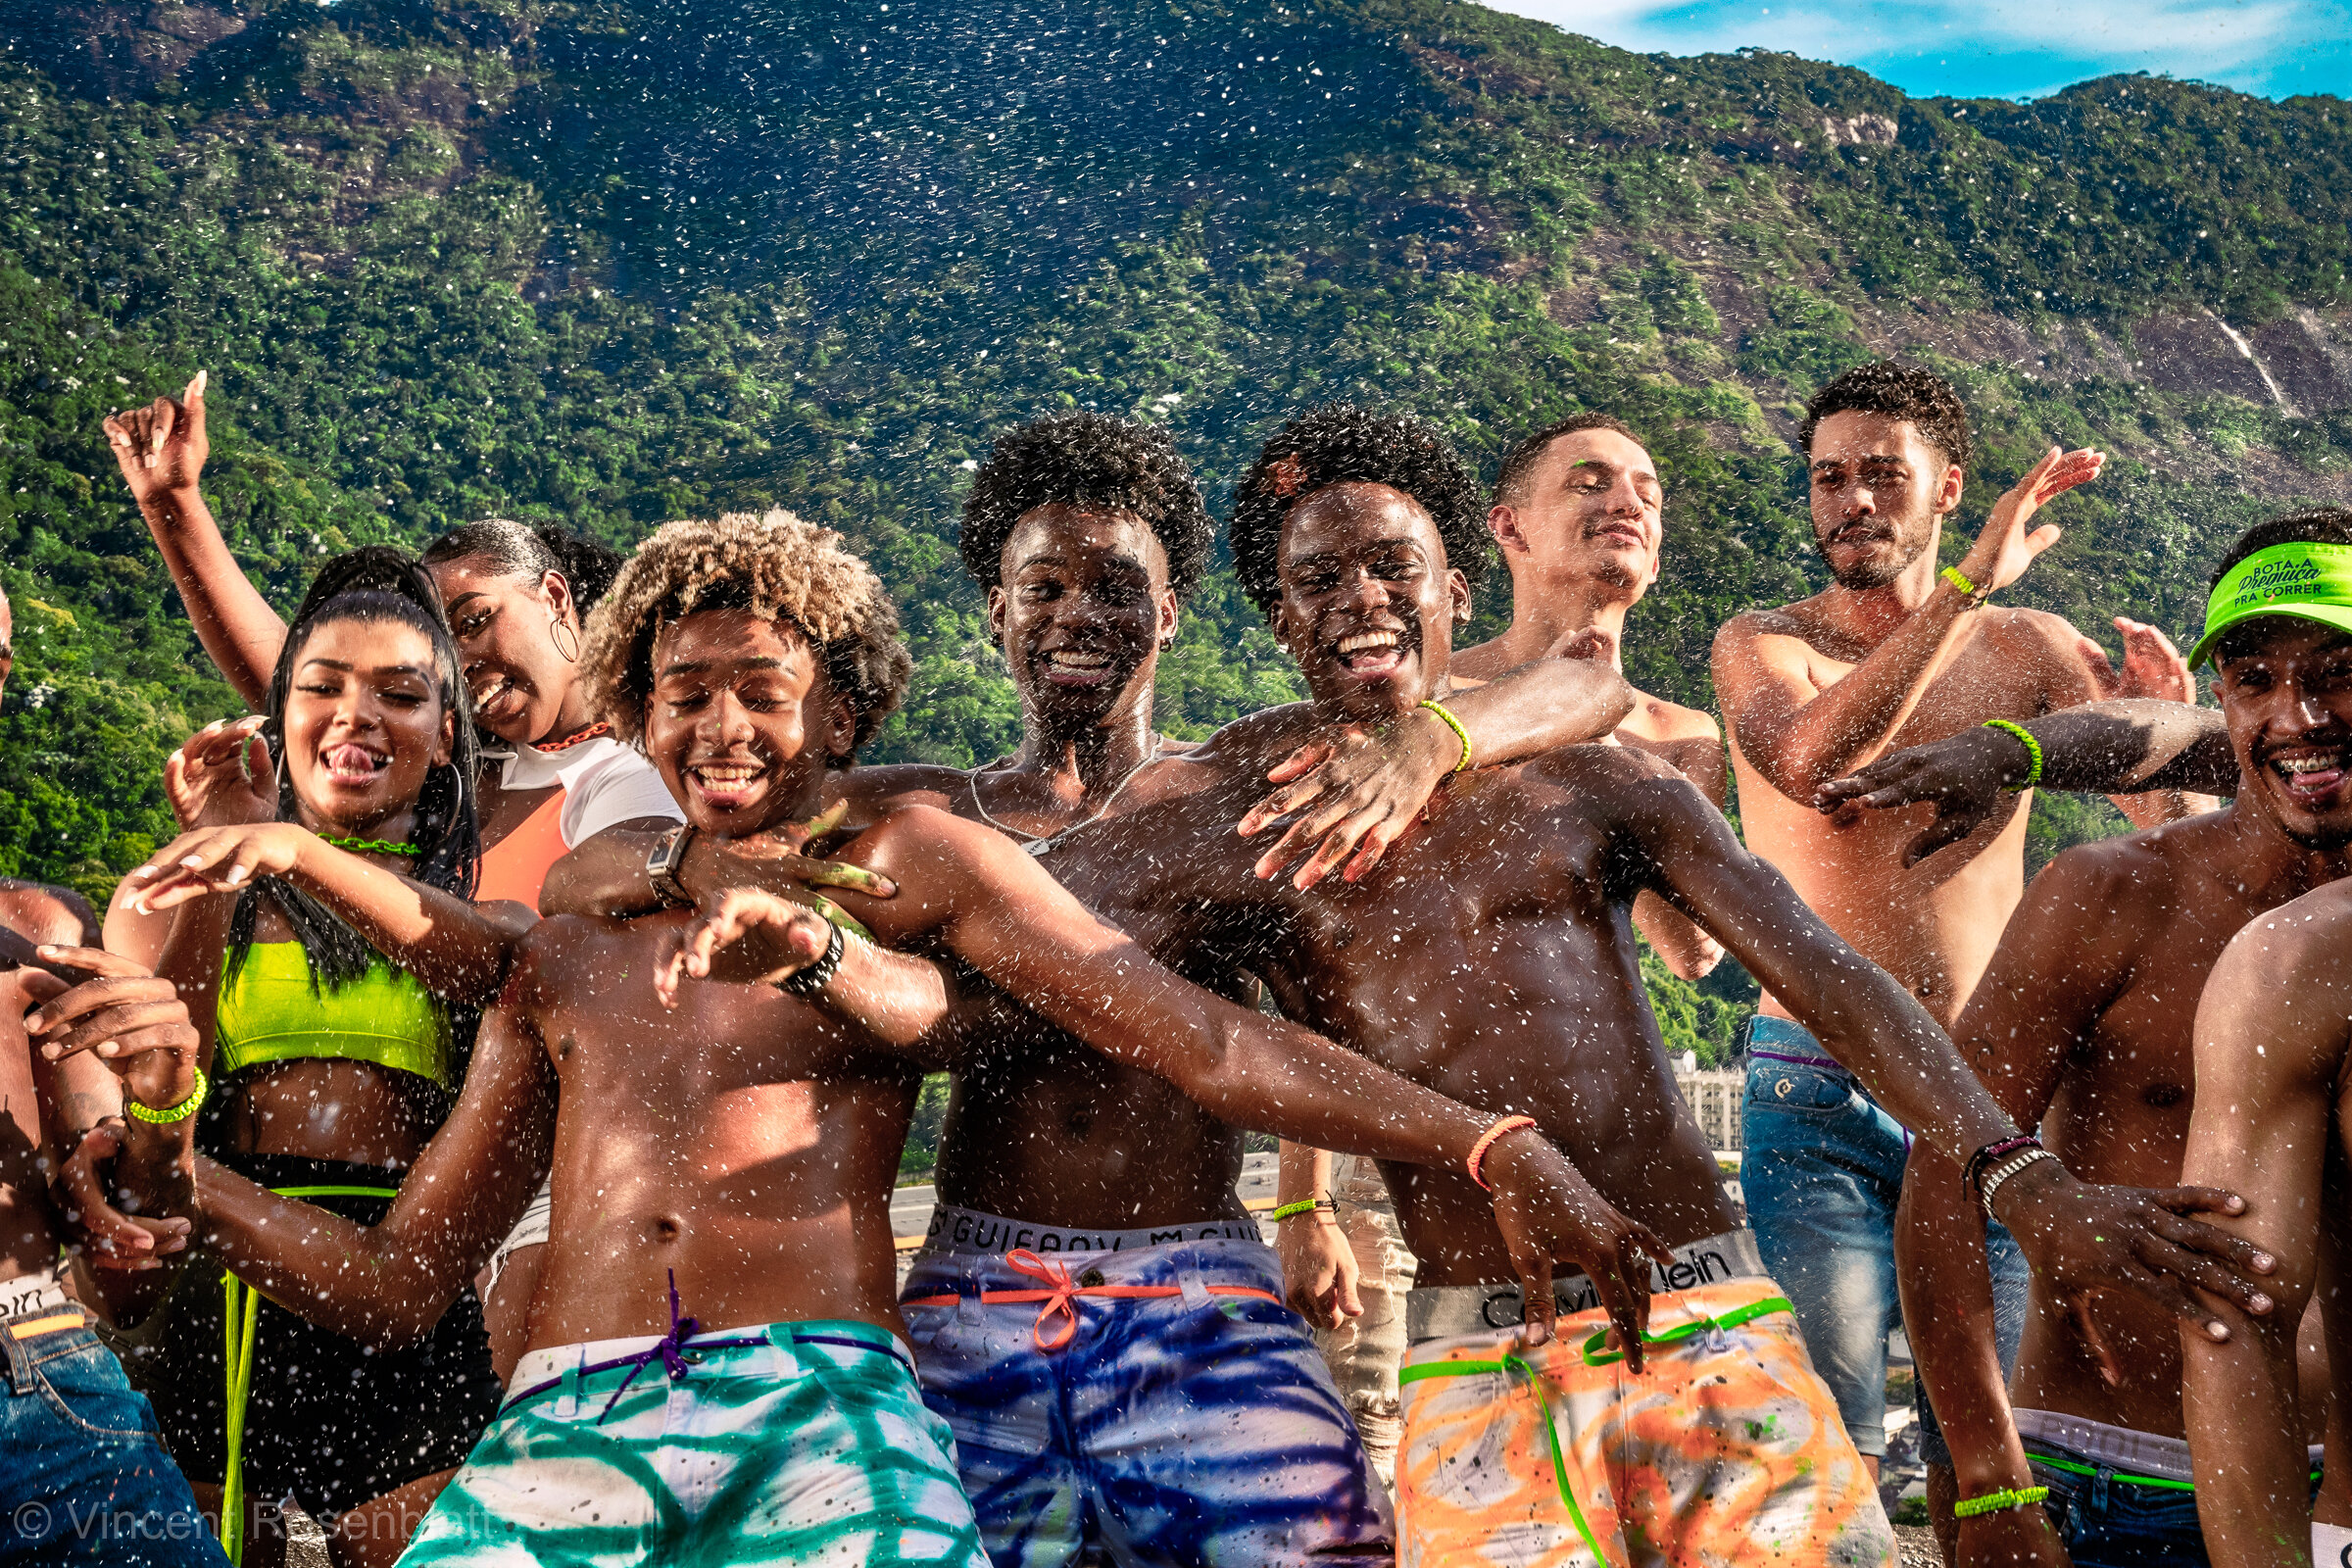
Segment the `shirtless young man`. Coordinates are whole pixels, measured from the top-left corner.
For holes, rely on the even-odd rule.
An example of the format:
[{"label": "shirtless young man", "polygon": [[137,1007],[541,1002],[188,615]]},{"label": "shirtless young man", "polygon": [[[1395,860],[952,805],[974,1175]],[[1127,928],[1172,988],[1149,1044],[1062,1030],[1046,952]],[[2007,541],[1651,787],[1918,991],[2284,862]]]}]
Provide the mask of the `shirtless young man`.
[{"label": "shirtless young man", "polygon": [[[0,1506],[9,1512],[0,1534],[0,1564],[225,1564],[222,1554],[181,1473],[165,1451],[149,1400],[130,1387],[119,1362],[90,1330],[88,1314],[72,1292],[61,1247],[67,1232],[50,1200],[50,1176],[82,1130],[120,1111],[121,1096],[94,1062],[36,1059],[23,1020],[28,1010],[68,987],[38,967],[19,967],[20,955],[0,970],[0,1350],[6,1357],[6,1402],[0,1405]],[[97,942],[97,923],[87,903],[74,892],[0,878],[0,926],[32,944],[89,948]],[[13,617],[5,593],[0,593],[0,686],[13,669]]]},{"label": "shirtless young man", "polygon": [[[1625,908],[1644,886],[1669,897],[1818,1023],[1827,1039],[1942,1148],[1975,1150],[2009,1130],[1917,1004],[1825,930],[1773,871],[1740,849],[1713,808],[1662,763],[1622,748],[1577,748],[1457,778],[1371,873],[1307,889],[1271,877],[1231,826],[1254,802],[1265,772],[1315,722],[1396,723],[1446,692],[1450,624],[1468,612],[1469,584],[1450,557],[1483,547],[1478,505],[1456,459],[1421,423],[1327,408],[1286,425],[1242,480],[1234,532],[1237,567],[1305,674],[1315,703],[1233,725],[1189,758],[1160,762],[1129,784],[1124,808],[1055,841],[1047,858],[1059,877],[1177,968],[1209,979],[1244,967],[1263,976],[1289,1015],[1316,1020],[1350,1046],[1497,1113],[1526,1111],[1592,1160],[1596,1181],[1682,1251],[1664,1273],[1666,1322],[1718,1325],[1650,1357],[1649,1381],[1619,1410],[1620,1370],[1588,1371],[1580,1336],[1605,1326],[1587,1283],[1564,1286],[1576,1335],[1545,1348],[1555,1298],[1526,1302],[1467,1178],[1386,1167],[1431,1290],[1412,1313],[1429,1344],[1416,1353],[1398,1479],[1405,1562],[1533,1561],[1594,1534],[1702,1551],[1767,1529],[1800,1561],[1870,1560],[1891,1546],[1870,1483],[1736,1221],[1704,1139],[1673,1084],[1642,989]],[[1095,1252],[1075,1286],[1086,1340],[1060,1348],[1064,1370],[1026,1348],[1034,1313],[996,1294],[1030,1282],[989,1259],[935,1258],[906,1288],[929,1393],[956,1428],[967,1481],[1050,1487],[1055,1474],[1019,1419],[1029,1389],[1077,1395],[1074,1416],[1146,1442],[1159,1429],[1099,1406],[1099,1376],[1166,1353],[1106,1294],[1168,1263],[1120,1249]],[[2032,1235],[2037,1261],[2063,1280],[2111,1279],[2126,1237],[2209,1235],[2131,1193],[2082,1187],[2045,1162],[1999,1199]],[[1022,1178],[1035,1119],[979,1072],[943,1152],[975,1185]],[[1541,1414],[1524,1409],[1509,1374],[1458,1367],[1513,1343],[1566,1402],[1560,1426],[1573,1503],[1561,1495]],[[1665,1433],[1703,1447],[1713,1466],[1699,1488],[1662,1480],[1636,1451]],[[1034,1029],[1021,1058],[1069,1049]],[[1630,1235],[1616,1269],[1641,1272]]]},{"label": "shirtless young man", "polygon": [[[1936,572],[1941,520],[1958,506],[1971,452],[1965,412],[1950,387],[1925,370],[1880,361],[1842,374],[1813,398],[1799,441],[1809,460],[1813,527],[1834,584],[1811,600],[1738,616],[1717,634],[1714,682],[1731,734],[1744,835],[1831,926],[1896,977],[1948,1029],[1977,981],[2023,888],[2024,808],[1981,829],[1956,854],[1908,869],[1901,854],[1917,823],[1897,813],[1815,809],[1818,788],[1894,747],[1933,740],[1990,718],[2019,720],[2112,694],[2102,655],[2062,618],[2034,612],[1985,608],[1988,595],[2016,581],[2059,530],[2028,527],[2038,508],[2100,471],[2099,454],[2052,452],[2000,500],[1957,568]],[[1885,1341],[1899,1318],[1891,1233],[1908,1141],[1902,1125],[1823,1054],[1769,987],[1751,1032],[1741,1184],[1767,1261],[1794,1300],[1806,1339],[1860,1449],[1874,1460],[1884,1451]],[[2023,1274],[2013,1247],[1995,1233],[1994,1253],[2010,1322],[2022,1301]],[[2133,664],[2125,677],[2145,689],[2167,672]],[[2164,696],[2186,696],[2186,676],[2175,661]],[[2124,801],[2127,809],[2152,821],[2147,806]]]},{"label": "shirtless young man", "polygon": [[[1110,1540],[1151,1561],[1278,1561],[1349,1549],[1386,1557],[1391,1525],[1339,1394],[1301,1326],[1285,1311],[1251,1309],[1202,1318],[1188,1301],[1123,1305],[1118,1346],[1103,1351],[1036,1351],[1022,1312],[1005,1354],[1030,1356],[1020,1398],[963,1421],[949,1404],[989,1551],[999,1563],[1059,1562]],[[927,803],[1002,828],[1053,860],[1054,835],[1131,806],[1146,763],[1191,752],[1153,728],[1153,677],[1208,554],[1213,527],[1166,431],[1083,412],[1030,421],[997,440],[966,501],[961,546],[1022,703],[1024,732],[1017,756],[974,771],[908,765],[856,769],[833,783],[861,816],[890,804]],[[1242,1130],[1161,1079],[1067,1041],[1031,1052],[1034,1017],[982,1028],[957,1061],[932,1234],[915,1269],[927,1288],[1020,1290],[1036,1285],[1002,1260],[1010,1250],[1118,1249],[1130,1269],[1279,1294],[1279,1268],[1233,1191],[1242,1161]],[[1395,837],[1460,759],[1460,741],[1434,713],[1375,736],[1355,726],[1324,727],[1298,764],[1268,769],[1285,783],[1269,809],[1301,807],[1259,868],[1270,874],[1311,850],[1305,881]],[[1604,732],[1626,712],[1625,684],[1604,662],[1550,660],[1458,698],[1453,708],[1483,755],[1509,757]],[[647,906],[646,845],[613,836],[557,867],[549,906],[620,913]],[[706,894],[776,866],[729,866],[710,839],[687,843],[674,880],[685,894]],[[1133,1422],[1059,1422],[1047,1403],[1065,1375],[1091,1409],[1125,1412]],[[1255,987],[1227,969],[1206,978],[1240,999]]]},{"label": "shirtless young man", "polygon": [[[1455,653],[1449,668],[1456,678],[1488,678],[1547,656],[1598,657],[1620,665],[1626,615],[1659,576],[1663,489],[1647,449],[1624,422],[1606,414],[1581,413],[1537,429],[1518,442],[1502,465],[1485,519],[1511,573],[1514,614],[1501,637]],[[1401,1409],[1396,1370],[1406,1346],[1403,1307],[1417,1262],[1403,1243],[1387,1189],[1368,1162],[1286,1144],[1282,1151],[1277,1246],[1283,1257],[1288,1298],[1311,1323],[1379,1473],[1389,1479]],[[1636,691],[1634,710],[1614,732],[1619,742],[1652,752],[1673,763],[1719,808],[1727,804],[1722,733],[1710,715]],[[1699,928],[1645,892],[1636,900],[1635,924],[1676,975],[1693,981],[1713,968],[1722,952]]]},{"label": "shirtless young man", "polygon": [[[766,935],[784,949],[750,984],[677,984],[690,914],[619,922],[550,918],[523,939],[506,995],[487,1020],[459,1104],[379,1226],[364,1228],[200,1164],[201,1222],[212,1247],[274,1300],[340,1331],[398,1344],[428,1329],[517,1213],[552,1160],[553,1227],[525,1353],[502,1412],[419,1530],[404,1562],[466,1560],[503,1545],[538,1560],[984,1562],[946,1427],[922,1409],[895,1302],[887,1200],[939,998],[935,970],[844,935],[833,918],[768,899]],[[1502,1224],[1539,1282],[1555,1255],[1599,1263],[1639,1238],[1541,1138],[1491,1134],[1493,1120],[1393,1076],[1313,1036],[1187,988],[1085,911],[1001,835],[918,807],[897,812],[852,842],[851,855],[896,886],[890,900],[835,889],[883,945],[930,945],[1119,1058],[1167,1072],[1214,1110],[1399,1159],[1460,1163],[1482,1152]],[[665,526],[642,547],[592,620],[583,662],[601,713],[646,751],[697,830],[720,839],[771,833],[815,813],[827,768],[850,758],[898,699],[909,666],[882,585],[831,535],[780,514]],[[149,902],[237,885],[256,849],[223,829],[210,848],[183,841],[161,859]],[[66,1050],[96,1044],[103,1029],[66,998],[43,1024]],[[198,1092],[182,1057],[172,1093]],[[139,1126],[130,1147],[174,1136]]]},{"label": "shirtless young man", "polygon": [[[2295,514],[2249,529],[2222,558],[2199,658],[2216,657],[2221,709],[2246,781],[2230,807],[2199,818],[2067,851],[2028,890],[1953,1036],[1963,1054],[2021,1125],[2045,1127],[2052,1152],[2090,1179],[2155,1187],[2180,1182],[2193,1107],[2213,1103],[2206,1069],[2244,1077],[2212,1054],[2210,1037],[2191,1027],[2208,974],[2241,928],[2352,868],[2352,788],[2343,765],[2352,741],[2352,513]],[[1961,1561],[2201,1561],[2200,1516],[2217,1517],[2195,1494],[2180,1397],[2182,1316],[2191,1341],[2208,1335],[2213,1316],[2182,1300],[2173,1312],[2132,1294],[2100,1298],[2073,1318],[2037,1285],[2014,1377],[2005,1380],[1991,1341],[1989,1297],[1970,1201],[1955,1167],[1925,1149],[1914,1152],[1897,1245],[1913,1346],[1951,1448],[1964,1499],[2046,1485],[2047,1509],[1998,1508],[1960,1521]],[[2253,1338],[2293,1345],[2300,1300],[2257,1316]],[[2237,1229],[2263,1240],[2284,1219],[2255,1209]]]}]

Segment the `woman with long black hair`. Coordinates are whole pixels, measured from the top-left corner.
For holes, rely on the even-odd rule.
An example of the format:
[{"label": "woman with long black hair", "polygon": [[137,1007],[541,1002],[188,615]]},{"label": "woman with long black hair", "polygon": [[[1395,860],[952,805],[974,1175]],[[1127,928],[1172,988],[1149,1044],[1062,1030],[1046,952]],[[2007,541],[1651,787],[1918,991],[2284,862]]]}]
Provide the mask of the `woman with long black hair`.
[{"label": "woman with long black hair", "polygon": [[[475,898],[514,901],[535,911],[547,870],[570,849],[611,826],[657,833],[680,820],[675,803],[644,758],[591,719],[577,676],[581,628],[623,562],[620,554],[559,528],[494,519],[466,524],[433,541],[422,555],[460,652],[476,723],[486,738],[474,783],[482,845]],[[177,400],[166,397],[104,421],[110,443],[206,649],[230,684],[258,710],[286,641],[286,627],[232,557],[198,487],[209,446],[201,371]],[[549,1213],[543,1194],[479,1284],[484,1316],[501,1373],[510,1369],[525,1336]],[[183,827],[196,825],[195,803],[220,778],[251,770],[258,717],[214,724],[191,739],[167,768],[167,783]],[[119,902],[108,920],[108,946],[152,962]]]},{"label": "woman with long black hair", "polygon": [[[217,827],[271,819],[278,854],[233,898],[203,898],[155,914],[137,910],[135,882],[118,897],[118,914],[165,924],[156,970],[176,983],[203,1043],[198,1063],[213,1082],[189,1104],[205,1152],[255,1180],[367,1222],[380,1216],[454,1099],[477,1005],[495,996],[511,942],[534,916],[513,904],[473,904],[480,855],[473,788],[479,763],[460,661],[431,579],[405,554],[376,547],[330,560],[317,576],[280,648],[259,735],[270,761],[248,781],[217,771],[187,800]],[[462,1301],[419,1347],[377,1353],[265,1303],[234,1277],[189,1268],[126,1357],[190,1480],[223,1487],[223,1540],[236,1557],[251,1508],[291,1496],[322,1521],[361,1510],[418,1515],[496,1408],[499,1388],[476,1308]],[[370,916],[355,923],[328,908],[356,886]],[[377,1529],[349,1529],[345,1556],[367,1560]],[[422,1500],[385,1497],[414,1487]]]}]

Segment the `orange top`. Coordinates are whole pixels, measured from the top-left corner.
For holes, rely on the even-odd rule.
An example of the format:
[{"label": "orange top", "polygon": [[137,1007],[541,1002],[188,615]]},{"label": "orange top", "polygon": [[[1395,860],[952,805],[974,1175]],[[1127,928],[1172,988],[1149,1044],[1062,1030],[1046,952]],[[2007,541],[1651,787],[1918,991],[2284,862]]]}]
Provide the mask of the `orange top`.
[{"label": "orange top", "polygon": [[559,788],[518,825],[480,857],[475,898],[478,903],[511,899],[537,911],[540,891],[549,868],[569,850],[562,835],[560,822],[567,791]]}]

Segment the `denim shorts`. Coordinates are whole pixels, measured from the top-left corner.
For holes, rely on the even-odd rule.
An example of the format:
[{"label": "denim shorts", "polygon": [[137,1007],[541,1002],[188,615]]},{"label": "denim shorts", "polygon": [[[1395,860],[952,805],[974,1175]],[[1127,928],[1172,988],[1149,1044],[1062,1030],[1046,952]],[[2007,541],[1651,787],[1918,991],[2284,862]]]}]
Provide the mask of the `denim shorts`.
[{"label": "denim shorts", "polygon": [[7,1399],[0,1406],[0,1503],[8,1512],[0,1530],[0,1565],[107,1564],[112,1568],[225,1568],[226,1560],[182,1475],[163,1448],[152,1407],[129,1385],[120,1364],[87,1327],[42,1328],[63,1314],[51,1311],[22,1315],[0,1330],[7,1367]]},{"label": "denim shorts", "polygon": [[[2084,1455],[2039,1441],[2030,1443],[2028,1455],[2034,1484],[2050,1489],[2043,1503],[2076,1568],[2203,1568],[2209,1561],[2193,1491],[2185,1486],[2157,1486],[2123,1480],[2107,1467],[2085,1463]],[[2098,1471],[2089,1477],[2044,1462],[2052,1456]]]},{"label": "denim shorts", "polygon": [[[1766,1267],[1791,1300],[1815,1366],[1832,1390],[1856,1449],[1868,1457],[1885,1454],[1886,1338],[1901,1321],[1892,1234],[1910,1136],[1806,1030],[1789,1020],[1758,1014],[1746,1025],[1747,1074],[1743,1111],[1741,1188]],[[2014,1369],[2031,1280],[2014,1239],[1996,1222],[1987,1222],[1985,1246],[1992,1277],[1997,1346],[2004,1369]],[[1923,1460],[1947,1466],[1951,1459],[1924,1398],[1920,1405]]]}]

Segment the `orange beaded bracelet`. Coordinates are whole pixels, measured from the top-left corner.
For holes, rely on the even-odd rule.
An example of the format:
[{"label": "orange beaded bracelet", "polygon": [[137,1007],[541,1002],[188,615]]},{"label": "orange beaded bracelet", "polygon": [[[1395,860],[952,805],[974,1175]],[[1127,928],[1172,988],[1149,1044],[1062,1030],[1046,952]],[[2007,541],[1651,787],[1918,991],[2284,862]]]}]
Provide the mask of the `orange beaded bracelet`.
[{"label": "orange beaded bracelet", "polygon": [[1505,1116],[1494,1123],[1476,1141],[1465,1161],[1469,1175],[1482,1189],[1491,1190],[1480,1172],[1484,1156],[1494,1143],[1510,1132],[1539,1125],[1535,1117],[1524,1115]]}]

